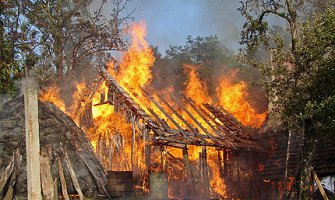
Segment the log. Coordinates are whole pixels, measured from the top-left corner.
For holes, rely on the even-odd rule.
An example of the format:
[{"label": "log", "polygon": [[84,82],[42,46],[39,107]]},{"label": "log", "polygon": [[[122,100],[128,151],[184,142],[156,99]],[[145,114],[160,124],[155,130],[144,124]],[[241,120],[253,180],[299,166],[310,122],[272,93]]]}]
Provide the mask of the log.
[{"label": "log", "polygon": [[53,183],[53,178],[51,174],[50,167],[50,160],[48,155],[46,152],[42,152],[42,155],[40,155],[40,162],[41,168],[40,166],[41,171],[40,172],[41,176],[42,190],[43,196],[45,200],[53,200],[55,196],[54,192],[55,194]]},{"label": "log", "polygon": [[65,178],[63,169],[62,164],[62,163],[59,157],[57,156],[58,165],[58,169],[61,185],[63,197],[66,200],[70,200],[67,190],[67,187]]},{"label": "log", "polygon": [[311,172],[312,172],[313,177],[315,181],[316,182],[322,196],[324,200],[329,200],[325,192],[324,188],[323,188],[321,183],[314,169],[312,168]]},{"label": "log", "polygon": [[71,163],[71,161],[70,161],[67,153],[61,145],[62,153],[63,151],[64,155],[65,161],[70,174],[70,175],[73,185],[79,196],[79,199],[82,200],[84,199],[84,197],[80,186],[77,178]]}]

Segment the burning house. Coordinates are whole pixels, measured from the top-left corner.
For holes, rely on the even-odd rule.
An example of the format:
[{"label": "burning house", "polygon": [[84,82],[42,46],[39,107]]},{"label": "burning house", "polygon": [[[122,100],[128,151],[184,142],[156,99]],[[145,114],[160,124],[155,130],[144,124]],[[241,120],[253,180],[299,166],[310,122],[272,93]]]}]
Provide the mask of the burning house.
[{"label": "burning house", "polygon": [[[59,94],[59,88],[51,87],[41,92],[40,103],[41,148],[47,164],[51,170],[51,180],[56,177],[62,181],[54,183],[55,191],[65,191],[75,196],[97,197],[101,195],[110,199],[115,198],[142,199],[148,197],[152,199],[263,199],[260,192],[262,185],[258,176],[260,163],[268,154],[269,149],[259,139],[257,130],[265,120],[266,113],[258,114],[245,98],[246,83],[242,82],[233,85],[227,76],[220,81],[215,99],[209,95],[205,85],[197,77],[196,67],[184,65],[187,78],[185,90],[181,94],[172,90],[157,91],[148,84],[152,77],[150,69],[154,61],[153,53],[145,39],[145,29],[139,25],[134,25],[132,32],[133,42],[117,67],[114,62],[97,68],[99,72],[96,79],[90,83],[79,83],[72,97],[72,106],[66,106]],[[10,101],[4,106],[13,108],[0,114],[3,148],[3,160],[9,161],[1,163],[1,169],[9,168],[18,170],[16,188],[16,194],[24,194],[25,180],[24,167],[11,164],[11,156],[17,147],[23,156],[22,164],[25,160],[23,148],[20,144],[24,141],[22,125],[17,127],[14,125],[24,118],[21,112],[15,112],[23,109],[23,99]],[[12,160],[20,160],[17,152]],[[9,149],[5,141],[11,141]],[[8,124],[9,119],[13,120]]]}]

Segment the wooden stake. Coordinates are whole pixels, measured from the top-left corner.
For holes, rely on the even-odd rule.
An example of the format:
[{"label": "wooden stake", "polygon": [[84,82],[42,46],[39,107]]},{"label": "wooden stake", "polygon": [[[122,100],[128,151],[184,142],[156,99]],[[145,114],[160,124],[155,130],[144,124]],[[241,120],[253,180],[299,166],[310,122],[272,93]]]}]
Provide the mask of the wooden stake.
[{"label": "wooden stake", "polygon": [[77,192],[79,196],[79,199],[82,200],[84,199],[84,197],[81,189],[77,178],[75,174],[74,170],[70,161],[67,153],[63,148],[64,147],[61,147],[62,151],[63,151],[66,164],[70,174],[70,176],[72,180],[73,185]]},{"label": "wooden stake", "polygon": [[62,191],[63,197],[66,200],[70,200],[69,196],[68,195],[66,182],[63,169],[62,164],[62,163],[59,157],[57,155],[58,167],[58,171],[60,179]]},{"label": "wooden stake", "polygon": [[38,110],[38,102],[37,98],[38,94],[37,89],[33,89],[30,84],[28,80],[26,81],[27,87],[24,94],[25,106],[25,116],[26,144],[27,166],[27,174],[28,200],[38,200],[42,199],[41,192],[40,166],[40,154],[39,133]]}]

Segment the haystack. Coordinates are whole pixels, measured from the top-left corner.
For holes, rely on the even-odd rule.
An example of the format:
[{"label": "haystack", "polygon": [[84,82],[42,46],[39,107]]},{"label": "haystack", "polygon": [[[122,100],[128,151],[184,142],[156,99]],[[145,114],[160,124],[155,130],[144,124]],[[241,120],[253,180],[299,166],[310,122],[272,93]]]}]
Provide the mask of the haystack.
[{"label": "haystack", "polygon": [[[59,169],[57,157],[60,158],[64,172],[68,193],[74,195],[77,193],[73,185],[69,171],[64,158],[64,152],[66,152],[71,163],[76,176],[79,182],[80,187],[85,197],[96,197],[100,194],[104,194],[104,187],[107,182],[106,177],[101,164],[95,154],[91,145],[86,137],[84,132],[74,123],[72,119],[50,103],[39,102],[39,123],[41,152],[47,153],[50,158],[50,164],[52,179],[58,179],[58,193],[61,194],[61,186],[59,178]],[[23,196],[27,195],[27,186],[25,136],[25,128],[24,101],[22,96],[4,104],[0,112],[0,173],[4,171],[9,163],[14,152],[17,148],[22,156],[22,161],[19,167],[17,177],[14,188],[14,195]]]}]

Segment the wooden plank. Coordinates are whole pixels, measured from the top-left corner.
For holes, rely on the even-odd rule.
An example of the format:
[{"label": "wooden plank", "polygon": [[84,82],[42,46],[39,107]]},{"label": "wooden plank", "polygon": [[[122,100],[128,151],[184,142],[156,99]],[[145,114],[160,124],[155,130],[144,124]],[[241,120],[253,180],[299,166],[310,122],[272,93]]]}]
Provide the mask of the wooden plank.
[{"label": "wooden plank", "polygon": [[4,199],[7,200],[12,200],[13,196],[13,189],[16,182],[17,176],[18,170],[19,172],[19,167],[21,163],[22,159],[22,155],[20,154],[18,149],[17,148],[14,154],[14,165],[13,169],[9,182],[8,188]]},{"label": "wooden plank", "polygon": [[40,155],[40,162],[41,168],[40,166],[41,172],[40,171],[41,175],[42,190],[43,196],[45,200],[53,200],[55,195],[54,193],[53,178],[51,174],[50,165],[50,159],[47,153],[46,152],[42,152],[42,155]]},{"label": "wooden plank", "polygon": [[9,187],[6,194],[4,198],[4,200],[12,200],[13,198],[13,187]]},{"label": "wooden plank", "polygon": [[84,197],[77,178],[71,163],[71,161],[70,161],[67,153],[61,145],[61,147],[62,151],[64,155],[66,165],[69,171],[70,175],[73,185],[79,196],[79,199],[82,200],[84,199]]},{"label": "wooden plank", "polygon": [[311,172],[312,172],[313,177],[315,181],[316,182],[322,196],[324,200],[329,200],[321,183],[314,169],[312,168]]},{"label": "wooden plank", "polygon": [[60,179],[62,191],[63,197],[66,200],[70,200],[67,190],[66,180],[65,179],[62,163],[59,157],[57,156],[58,167],[58,171]]},{"label": "wooden plank", "polygon": [[57,178],[55,178],[53,184],[54,188],[54,192],[55,196],[54,194],[54,200],[58,200],[58,183]]},{"label": "wooden plank", "polygon": [[15,152],[14,152],[9,163],[1,175],[0,180],[0,193],[4,191],[3,190],[13,170],[14,166],[14,156]]}]

